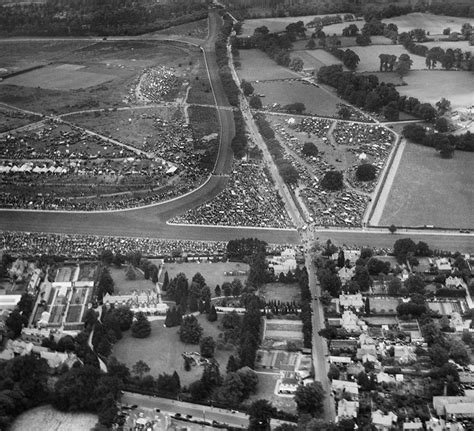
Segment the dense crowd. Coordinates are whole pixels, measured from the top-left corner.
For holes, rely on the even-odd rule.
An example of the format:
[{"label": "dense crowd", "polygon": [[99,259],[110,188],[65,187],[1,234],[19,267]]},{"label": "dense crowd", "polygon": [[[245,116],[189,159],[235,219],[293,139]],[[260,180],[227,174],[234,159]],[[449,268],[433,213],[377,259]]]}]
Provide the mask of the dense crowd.
[{"label": "dense crowd", "polygon": [[142,101],[143,99],[147,102],[157,103],[162,102],[164,97],[168,95],[177,89],[179,83],[179,79],[175,74],[173,69],[165,66],[156,66],[154,67],[145,69],[136,83],[136,85],[131,86],[129,93],[129,101],[136,102]]},{"label": "dense crowd", "polygon": [[91,136],[79,128],[65,124],[50,122],[40,130],[19,135],[9,135],[0,140],[0,206],[8,208],[84,210],[85,211],[126,208],[154,203],[184,194],[204,182],[209,174],[209,167],[202,165],[203,154],[195,149],[195,142],[192,129],[182,121],[168,122],[155,115],[153,119],[156,133],[145,141],[142,148],[137,148],[137,152],[113,144],[95,136]]},{"label": "dense crowd", "polygon": [[[102,250],[108,250],[125,255],[129,253],[138,252],[147,257],[180,257],[184,255],[210,256],[215,255],[223,256],[226,251],[227,242],[220,241],[170,240],[150,238],[124,237],[99,236],[72,234],[54,234],[19,232],[0,232],[0,250],[13,255],[25,255],[29,256],[52,255],[68,258],[84,258],[97,259]],[[267,253],[276,254],[291,246],[287,244],[267,244]]]},{"label": "dense crowd", "polygon": [[326,137],[332,123],[332,121],[324,119],[312,118],[304,118],[296,125],[295,129],[300,132],[306,132],[309,139],[313,135],[322,138]]},{"label": "dense crowd", "polygon": [[182,215],[172,219],[172,223],[179,223],[209,225],[246,226],[283,228],[293,227],[292,223],[286,211],[282,200],[274,186],[270,181],[261,162],[255,161],[236,161],[226,189],[214,199]]}]

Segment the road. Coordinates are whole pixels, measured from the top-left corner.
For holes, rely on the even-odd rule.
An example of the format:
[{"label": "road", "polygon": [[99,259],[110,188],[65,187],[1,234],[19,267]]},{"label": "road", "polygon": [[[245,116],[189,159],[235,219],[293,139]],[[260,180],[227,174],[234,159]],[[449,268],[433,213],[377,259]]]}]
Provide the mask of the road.
[{"label": "road", "polygon": [[[204,420],[211,422],[214,420],[235,427],[247,428],[249,423],[247,414],[239,412],[233,413],[229,410],[195,404],[156,397],[147,396],[129,392],[125,392],[121,399],[122,404],[127,405],[137,405],[141,407],[153,409],[158,408],[163,412],[172,414],[179,413],[184,417],[190,415],[197,420]],[[285,422],[273,419],[271,422],[272,428]]]}]

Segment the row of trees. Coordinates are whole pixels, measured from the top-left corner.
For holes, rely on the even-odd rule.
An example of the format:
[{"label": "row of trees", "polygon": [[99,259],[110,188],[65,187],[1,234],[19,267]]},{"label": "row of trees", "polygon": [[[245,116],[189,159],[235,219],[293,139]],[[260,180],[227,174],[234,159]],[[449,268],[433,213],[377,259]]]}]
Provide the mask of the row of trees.
[{"label": "row of trees", "polygon": [[312,297],[311,292],[309,287],[309,283],[308,276],[306,268],[303,268],[299,276],[298,283],[300,287],[301,307],[301,318],[303,325],[302,331],[303,333],[303,339],[304,347],[308,348],[312,348],[312,311],[311,307]]},{"label": "row of trees", "polygon": [[42,4],[33,3],[9,6],[0,6],[0,34],[12,36],[20,35],[43,36],[112,35],[135,35],[159,30],[175,25],[206,18],[208,13],[208,5],[198,0],[189,1],[185,0],[163,3],[137,3],[132,0],[106,0],[99,2],[92,0],[71,1],[59,0],[50,0]]},{"label": "row of trees", "polygon": [[350,72],[344,72],[341,65],[322,66],[317,75],[319,81],[329,85],[337,89],[338,95],[355,105],[366,109],[373,112],[379,112],[383,110],[387,117],[387,110],[406,112],[428,121],[433,121],[437,116],[437,111],[430,103],[421,103],[418,99],[411,97],[401,96],[392,84],[380,83],[378,79],[375,75],[356,75]]}]

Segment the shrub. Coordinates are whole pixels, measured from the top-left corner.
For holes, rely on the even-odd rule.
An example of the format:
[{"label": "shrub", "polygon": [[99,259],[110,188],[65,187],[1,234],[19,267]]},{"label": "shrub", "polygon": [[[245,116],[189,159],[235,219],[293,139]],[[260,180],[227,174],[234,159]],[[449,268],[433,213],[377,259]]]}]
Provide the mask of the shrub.
[{"label": "shrub", "polygon": [[371,181],[375,179],[377,170],[375,166],[371,164],[367,163],[358,166],[356,172],[356,176],[359,181]]}]

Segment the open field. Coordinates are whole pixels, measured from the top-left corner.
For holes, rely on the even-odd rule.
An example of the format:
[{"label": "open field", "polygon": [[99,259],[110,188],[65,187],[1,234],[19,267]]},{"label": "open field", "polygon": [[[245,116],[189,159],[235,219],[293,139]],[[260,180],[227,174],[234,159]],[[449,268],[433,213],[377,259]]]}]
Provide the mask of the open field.
[{"label": "open field", "polygon": [[[341,64],[343,63],[331,54],[321,49],[313,50],[300,51],[296,52],[292,56],[301,57],[304,62],[304,69],[309,68],[319,70],[320,67],[325,66],[336,64]],[[301,55],[304,51],[304,57]]]},{"label": "open field", "polygon": [[300,292],[297,283],[292,284],[276,283],[267,283],[262,286],[259,290],[259,295],[264,296],[267,301],[275,300],[279,300],[283,302],[290,302],[294,301],[298,304],[300,301]]},{"label": "open field", "polygon": [[165,272],[167,270],[170,280],[179,273],[183,272],[187,277],[189,282],[191,282],[192,278],[197,272],[201,273],[211,290],[211,293],[214,297],[214,290],[217,284],[221,286],[225,282],[232,282],[233,278],[238,278],[244,283],[248,275],[238,276],[228,276],[224,275],[224,272],[239,271],[248,271],[249,267],[247,264],[236,262],[222,262],[212,263],[205,262],[201,263],[165,263],[163,268],[161,282]]},{"label": "open field", "polygon": [[154,108],[120,110],[114,111],[102,111],[86,112],[78,114],[68,115],[65,119],[75,124],[105,136],[109,136],[116,140],[133,146],[140,149],[144,147],[144,140],[152,138],[156,131],[155,122],[155,118],[159,118],[166,121],[171,121],[176,115],[181,116],[178,108],[168,107],[152,107]]},{"label": "open field", "polygon": [[438,34],[442,34],[444,28],[450,27],[452,31],[456,31],[460,32],[462,25],[467,22],[472,22],[472,18],[454,17],[415,12],[410,14],[382,20],[385,23],[393,23],[397,25],[399,33],[406,32],[418,28],[422,28],[431,35]]},{"label": "open field", "polygon": [[310,113],[316,115],[333,116],[337,110],[337,105],[341,100],[320,88],[302,81],[277,81],[273,82],[264,82],[254,83],[255,93],[266,95],[262,99],[263,105],[269,107],[275,104],[284,105],[299,102],[303,103],[306,108],[306,113]]},{"label": "open field", "polygon": [[11,428],[11,431],[31,431],[32,429],[39,430],[70,431],[84,431],[92,429],[98,421],[98,416],[88,413],[67,413],[61,412],[48,405],[29,410],[20,415],[15,421]]},{"label": "open field", "polygon": [[219,125],[216,108],[197,106],[189,106],[188,111],[189,121],[194,132],[194,136],[199,139],[205,136],[209,135],[213,133],[219,133]]},{"label": "open field", "polygon": [[113,267],[110,268],[110,273],[114,282],[114,294],[118,294],[125,295],[130,294],[135,291],[139,293],[142,292],[146,292],[154,290],[155,287],[151,280],[146,280],[143,275],[142,272],[136,269],[135,272],[137,276],[135,280],[128,280],[125,275],[127,270],[127,266],[125,265],[120,269]]},{"label": "open field", "polygon": [[255,49],[246,50],[242,49],[240,52],[240,57],[241,67],[237,69],[237,73],[240,79],[250,81],[252,82],[262,80],[269,80],[293,78],[298,77],[298,74],[282,66],[276,64],[267,54]]},{"label": "open field", "polygon": [[412,70],[423,69],[427,69],[425,62],[425,58],[420,56],[412,55],[401,45],[373,45],[364,47],[359,46],[355,46],[351,48],[360,58],[360,62],[357,68],[357,72],[375,71],[379,71],[380,62],[379,57],[380,54],[385,54],[394,55],[398,58],[402,54],[408,54],[413,61]]},{"label": "open field", "polygon": [[451,105],[454,110],[462,107],[471,106],[474,100],[474,75],[472,72],[456,71],[433,70],[429,71],[411,71],[403,80],[409,85],[396,88],[400,94],[418,98],[422,102],[426,102],[434,104],[445,96],[451,103]]},{"label": "open field", "polygon": [[195,21],[175,26],[156,32],[156,34],[167,35],[189,36],[201,39],[206,39],[208,32],[208,19],[203,19],[201,20]]},{"label": "open field", "polygon": [[387,226],[393,223],[398,226],[415,226],[432,225],[437,227],[474,228],[474,213],[471,208],[474,201],[474,190],[471,186],[474,182],[474,172],[472,168],[474,161],[474,153],[456,151],[453,159],[442,159],[435,150],[431,148],[409,143],[406,147],[379,224]]},{"label": "open field", "polygon": [[84,48],[96,42],[86,40],[80,41],[68,41],[38,40],[25,42],[13,40],[4,40],[0,41],[0,50],[2,54],[0,57],[0,76],[9,73],[41,65],[45,65],[53,61],[57,62],[79,49]]},{"label": "open field", "polygon": [[[188,372],[184,370],[184,361],[182,357],[182,353],[195,351],[199,352],[199,345],[184,344],[180,341],[178,333],[179,327],[165,328],[162,320],[151,322],[152,331],[150,337],[143,339],[139,339],[131,337],[131,331],[127,331],[119,342],[115,345],[112,353],[119,361],[123,362],[130,368],[139,360],[146,362],[151,368],[150,374],[156,377],[162,373],[172,374],[175,370],[178,372],[182,386],[187,385],[200,378],[202,374],[203,367],[195,366]],[[212,336],[216,340],[220,332],[217,326],[218,322],[211,323],[207,321],[206,315],[198,316],[198,320],[203,328],[203,336]],[[219,362],[221,371],[224,372],[229,357],[233,351],[216,350],[215,355],[215,359]]]},{"label": "open field", "polygon": [[177,78],[176,89],[161,98],[172,101],[176,97],[184,95],[185,83],[195,81],[197,85],[206,86],[206,76],[201,77],[198,84],[195,78],[202,67],[202,54],[198,48],[177,43],[142,41],[118,41],[114,42],[102,41],[66,53],[62,49],[60,58],[45,68],[6,79],[0,83],[0,101],[41,113],[62,113],[94,108],[106,108],[123,106],[135,97],[135,88],[144,69],[153,66],[165,65]]},{"label": "open field", "polygon": [[39,116],[26,114],[16,110],[0,106],[0,133],[1,133],[17,128],[22,127],[33,122],[41,120]]}]

